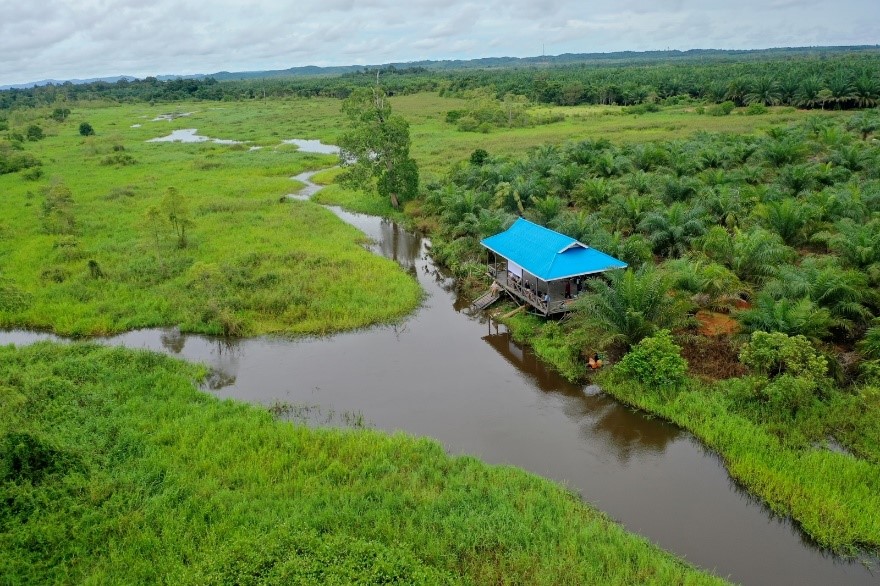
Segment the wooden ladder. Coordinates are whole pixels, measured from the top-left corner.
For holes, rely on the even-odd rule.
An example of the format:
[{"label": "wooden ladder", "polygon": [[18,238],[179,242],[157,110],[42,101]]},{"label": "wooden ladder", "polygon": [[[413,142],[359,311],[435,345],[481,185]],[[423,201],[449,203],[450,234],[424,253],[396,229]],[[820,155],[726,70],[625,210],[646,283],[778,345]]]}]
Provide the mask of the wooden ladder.
[{"label": "wooden ladder", "polygon": [[491,305],[500,298],[500,293],[493,293],[489,291],[477,299],[471,304],[471,308],[476,311],[481,311],[485,309]]}]

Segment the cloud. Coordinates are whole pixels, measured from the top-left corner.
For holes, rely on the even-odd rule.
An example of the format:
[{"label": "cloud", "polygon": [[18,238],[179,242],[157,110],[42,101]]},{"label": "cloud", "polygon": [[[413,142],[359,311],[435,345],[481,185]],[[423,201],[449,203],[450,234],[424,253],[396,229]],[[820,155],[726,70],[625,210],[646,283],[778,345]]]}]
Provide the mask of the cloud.
[{"label": "cloud", "polygon": [[545,45],[547,54],[676,48],[762,48],[767,46],[876,43],[880,17],[873,0],[839,0],[832,5],[812,0],[743,0],[736,4],[714,0],[595,0],[591,2],[568,0],[411,0],[404,3],[388,0],[250,0],[150,0],[43,0],[39,2],[0,0],[0,85],[49,78],[91,77],[120,74],[147,75],[282,68],[312,64],[327,65],[432,59],[465,59],[500,55],[533,56]]}]

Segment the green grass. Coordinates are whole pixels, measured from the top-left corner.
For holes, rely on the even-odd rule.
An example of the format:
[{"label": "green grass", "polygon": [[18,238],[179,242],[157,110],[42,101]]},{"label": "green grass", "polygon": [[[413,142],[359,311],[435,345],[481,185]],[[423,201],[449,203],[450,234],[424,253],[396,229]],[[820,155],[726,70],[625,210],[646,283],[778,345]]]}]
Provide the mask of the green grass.
[{"label": "green grass", "polygon": [[[396,320],[412,311],[422,299],[417,283],[394,264],[362,249],[363,235],[314,203],[290,201],[283,197],[298,187],[289,177],[304,170],[331,166],[336,157],[299,153],[291,146],[276,147],[282,137],[315,136],[310,129],[324,122],[308,101],[274,103],[270,113],[258,107],[215,107],[202,104],[168,107],[128,106],[75,109],[67,124],[46,123],[48,138],[25,146],[43,161],[44,178],[29,182],[20,173],[0,176],[0,270],[1,284],[26,303],[0,303],[0,327],[42,328],[73,335],[104,334],[142,327],[176,325],[187,331],[240,335],[325,333]],[[161,205],[167,187],[175,187],[188,204],[193,223],[186,248],[179,249],[167,222],[156,233],[145,220],[148,209]],[[75,227],[71,235],[48,234],[43,219],[43,190],[54,180],[62,180],[72,191]],[[187,126],[214,137],[252,140],[267,147],[253,152],[243,145],[145,143],[147,139]],[[196,114],[169,122],[149,122],[157,113],[178,110]],[[82,139],[77,132],[79,121],[88,119],[99,135]],[[137,162],[129,165],[104,164],[106,157],[127,154]],[[105,276],[96,278],[88,266],[94,260]]]},{"label": "green grass", "polygon": [[[857,556],[863,551],[876,555],[880,550],[880,526],[875,522],[880,516],[880,447],[875,436],[880,426],[880,405],[838,391],[825,403],[818,403],[794,419],[780,422],[742,412],[735,407],[735,388],[728,389],[725,382],[711,383],[690,378],[685,390],[679,392],[647,387],[625,377],[612,367],[604,369],[593,381],[618,400],[670,421],[689,431],[722,457],[730,475],[779,515],[792,517],[812,539],[822,546],[846,556]],[[586,367],[575,350],[580,346],[562,338],[555,322],[545,322],[532,315],[517,315],[505,321],[516,340],[530,345],[538,356],[570,380],[583,380]],[[854,454],[839,453],[825,448],[826,439],[833,435]]]},{"label": "green grass", "polygon": [[857,555],[861,548],[876,553],[880,550],[880,466],[876,453],[873,461],[829,450],[821,446],[811,447],[793,446],[761,424],[732,410],[722,386],[692,381],[684,391],[673,393],[647,387],[626,379],[612,369],[600,375],[598,382],[605,391],[624,402],[663,417],[691,431],[704,443],[722,456],[731,475],[764,501],[777,514],[793,517],[818,544],[844,554]]},{"label": "green grass", "polygon": [[621,528],[554,483],[509,467],[488,466],[470,457],[448,457],[436,442],[399,433],[391,436],[367,430],[312,429],[275,420],[267,410],[231,401],[220,401],[196,390],[194,384],[204,373],[201,368],[152,353],[79,344],[63,345],[44,343],[24,348],[0,347],[0,529],[0,565],[5,583],[80,583],[509,584],[720,584]]},{"label": "green grass", "polygon": [[485,149],[492,155],[521,155],[531,148],[548,144],[560,145],[572,141],[604,138],[618,144],[624,144],[687,138],[699,131],[741,133],[756,133],[775,125],[786,124],[814,115],[837,116],[841,113],[792,110],[788,108],[769,108],[766,115],[748,116],[739,110],[728,116],[712,116],[697,113],[693,106],[666,106],[658,113],[626,114],[624,108],[613,106],[542,107],[531,109],[532,113],[562,113],[566,118],[562,122],[525,128],[499,129],[486,134],[460,131],[445,121],[447,111],[464,107],[464,100],[441,97],[430,92],[391,98],[394,111],[403,115],[411,124],[412,154],[418,163],[424,178],[440,177],[448,171],[450,163],[466,159],[477,148]]}]

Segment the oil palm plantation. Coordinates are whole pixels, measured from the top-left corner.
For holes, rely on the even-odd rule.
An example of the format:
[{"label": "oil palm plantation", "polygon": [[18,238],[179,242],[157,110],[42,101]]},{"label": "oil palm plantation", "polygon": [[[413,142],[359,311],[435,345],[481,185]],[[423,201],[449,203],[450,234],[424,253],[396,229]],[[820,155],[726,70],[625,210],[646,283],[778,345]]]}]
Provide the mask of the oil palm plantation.
[{"label": "oil palm plantation", "polygon": [[673,258],[681,256],[689,249],[692,241],[706,232],[703,209],[698,206],[692,206],[679,201],[664,210],[647,213],[639,225],[639,229],[644,233],[652,244],[654,252],[668,258]]},{"label": "oil palm plantation", "polygon": [[778,300],[808,298],[818,306],[827,309],[832,320],[831,327],[850,333],[855,331],[858,326],[864,326],[872,316],[870,306],[876,306],[879,294],[869,286],[867,276],[858,270],[842,268],[835,258],[829,257],[808,257],[799,266],[787,265],[781,267],[777,277],[767,283],[763,292]]},{"label": "oil palm plantation", "polygon": [[689,300],[670,292],[673,281],[671,277],[655,269],[645,267],[637,271],[631,269],[607,273],[607,282],[602,279],[592,279],[587,282],[588,292],[578,299],[571,319],[574,327],[584,339],[588,340],[598,348],[624,351],[660,329],[677,329],[691,323],[690,311],[693,307]]}]

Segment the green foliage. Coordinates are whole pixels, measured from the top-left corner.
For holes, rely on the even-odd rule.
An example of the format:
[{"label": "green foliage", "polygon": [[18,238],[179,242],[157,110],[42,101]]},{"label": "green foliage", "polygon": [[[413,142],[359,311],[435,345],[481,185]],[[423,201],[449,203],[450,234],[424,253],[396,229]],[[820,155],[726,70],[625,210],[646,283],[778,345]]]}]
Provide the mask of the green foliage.
[{"label": "green foliage", "polygon": [[192,227],[194,223],[191,217],[190,207],[186,197],[175,188],[170,186],[166,190],[165,196],[162,201],[162,210],[169,222],[175,234],[177,247],[182,249],[187,247],[189,243],[187,233],[188,229]]},{"label": "green foliage", "polygon": [[489,153],[485,149],[479,148],[473,151],[470,156],[469,160],[472,165],[481,166],[489,159]]},{"label": "green foliage", "polygon": [[674,329],[689,323],[690,302],[670,293],[670,277],[659,271],[647,267],[636,271],[628,269],[608,273],[608,282],[602,279],[588,279],[586,285],[588,292],[578,299],[572,319],[575,328],[582,330],[581,338],[591,340],[598,349],[612,347],[625,350],[662,329]]},{"label": "green foliage", "polygon": [[44,198],[42,206],[42,218],[45,231],[50,234],[73,234],[77,225],[74,215],[74,202],[71,190],[63,181],[56,179],[43,190]]},{"label": "green foliage", "polygon": [[53,111],[51,115],[52,119],[58,122],[64,122],[71,113],[70,109],[66,108],[56,107]]},{"label": "green foliage", "polygon": [[89,122],[82,122],[79,126],[79,134],[82,136],[91,136],[95,134],[94,128],[92,126]]},{"label": "green foliage", "polygon": [[759,102],[751,102],[745,111],[746,115],[762,115],[767,113],[768,111],[767,107],[763,103]]},{"label": "green foliage", "polygon": [[0,140],[0,175],[16,172],[23,169],[37,168],[40,164],[39,160],[30,153],[24,152],[21,149],[16,143]]},{"label": "green foliage", "polygon": [[663,391],[677,390],[685,383],[688,366],[686,361],[681,355],[681,348],[675,344],[669,330],[658,330],[654,335],[644,338],[625,355],[616,368],[630,377],[651,388]]},{"label": "green foliage", "polygon": [[0,529],[0,566],[5,580],[13,583],[336,584],[528,584],[661,583],[720,584],[722,580],[700,573],[616,524],[555,483],[510,467],[489,466],[471,457],[450,457],[436,441],[367,430],[314,429],[275,419],[265,408],[212,398],[192,384],[205,375],[204,369],[152,353],[94,345],[41,343],[28,348],[0,347]]},{"label": "green foliage", "polygon": [[749,342],[744,345],[740,353],[740,358],[744,364],[758,373],[771,377],[777,377],[784,374],[816,380],[824,378],[827,374],[828,365],[825,357],[818,353],[807,338],[801,335],[792,336],[779,332],[756,331],[752,334]]},{"label": "green foliage", "polygon": [[27,140],[35,142],[44,139],[44,133],[42,128],[37,125],[33,124],[28,126],[26,130],[26,134]]},{"label": "green foliage", "polygon": [[409,155],[410,144],[409,123],[401,116],[392,114],[390,103],[384,91],[378,86],[371,89],[363,88],[352,93],[343,103],[343,110],[349,121],[349,128],[339,139],[341,165],[347,170],[341,178],[346,186],[370,191],[374,180],[379,194],[388,198],[396,209],[401,202],[414,198],[418,193],[418,166]]},{"label": "green foliage", "polygon": [[807,297],[796,299],[775,299],[766,292],[762,292],[756,299],[752,308],[738,312],[738,318],[747,332],[765,331],[782,333],[794,336],[801,335],[813,339],[822,339],[827,337],[834,322],[828,309],[819,306]]},{"label": "green foliage", "polygon": [[735,108],[735,104],[731,101],[727,100],[717,105],[712,106],[708,108],[707,113],[712,116],[725,116],[730,114]]},{"label": "green foliage", "polygon": [[[18,173],[0,175],[0,254],[3,276],[0,327],[43,329],[69,335],[102,335],[143,327],[177,326],[188,332],[302,335],[335,332],[399,319],[419,305],[422,296],[416,281],[392,261],[377,257],[362,247],[363,235],[317,205],[279,198],[297,189],[290,177],[306,170],[332,166],[337,157],[304,153],[282,147],[250,151],[232,145],[147,143],[159,130],[156,125],[128,128],[143,115],[156,116],[168,108],[125,104],[110,109],[79,104],[75,113],[98,128],[126,128],[125,151],[113,149],[122,143],[119,136],[80,137],[76,132],[60,132],[49,141],[14,143],[0,140],[0,151],[42,159],[45,178],[36,186]],[[317,120],[332,133],[341,119],[338,100],[316,101],[294,100],[266,104],[266,111],[249,104],[230,103],[222,110],[182,106],[183,111],[200,111],[196,125],[212,136],[243,137],[267,145],[277,145],[278,136],[308,136]],[[187,270],[198,261],[216,264],[229,285],[212,304],[188,289]],[[187,247],[178,249],[179,238],[163,202],[171,185],[186,204],[191,225],[182,225]],[[139,162],[135,165],[101,165],[104,157],[127,154]],[[57,245],[69,235],[76,235],[77,247]],[[96,261],[103,277],[93,278],[88,260]],[[211,161],[211,169],[196,169],[195,160]],[[333,142],[333,134],[321,134],[325,143]]]},{"label": "green foliage", "polygon": [[873,324],[866,332],[863,338],[858,344],[858,348],[862,355],[871,360],[880,360],[880,318],[874,320]]}]

